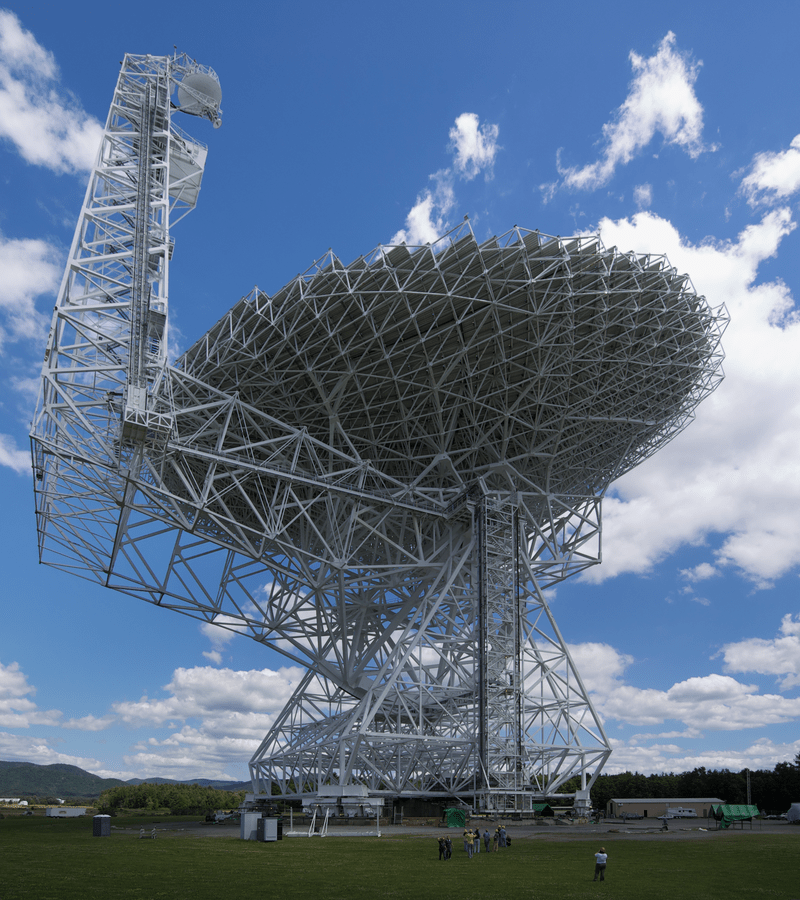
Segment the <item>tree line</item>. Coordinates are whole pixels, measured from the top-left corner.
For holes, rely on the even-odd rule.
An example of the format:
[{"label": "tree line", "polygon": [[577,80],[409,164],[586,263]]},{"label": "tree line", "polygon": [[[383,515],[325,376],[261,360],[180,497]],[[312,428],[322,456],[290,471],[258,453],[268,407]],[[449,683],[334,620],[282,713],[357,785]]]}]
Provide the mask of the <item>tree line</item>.
[{"label": "tree line", "polygon": [[[591,793],[593,806],[597,809],[605,809],[610,799],[715,797],[727,803],[742,804],[747,803],[747,769],[736,772],[727,769],[713,770],[699,767],[687,772],[644,775],[640,773],[601,774],[593,785]],[[244,801],[245,790],[233,792],[192,784],[163,784],[143,783],[135,785],[126,784],[107,789],[101,793],[97,806],[104,810],[127,809],[169,809],[174,813],[197,813],[217,809],[235,809]],[[785,812],[793,802],[800,802],[800,752],[792,762],[779,762],[773,770],[750,770],[750,801],[765,812]],[[580,787],[576,779],[564,785],[566,792]]]},{"label": "tree line", "polygon": [[[597,809],[605,809],[609,799],[715,797],[731,804],[743,804],[747,802],[747,769],[736,772],[727,769],[713,770],[700,767],[684,773],[645,774],[626,772],[613,775],[599,775],[591,790],[592,804]],[[773,770],[750,770],[750,801],[762,811],[782,813],[787,811],[792,803],[800,801],[800,753],[793,762],[779,762]]]},{"label": "tree line", "polygon": [[194,814],[217,809],[235,809],[244,801],[245,790],[232,792],[195,784],[145,783],[133,785],[124,784],[101,792],[97,805],[103,810],[130,809],[156,810],[169,809],[174,813]]}]

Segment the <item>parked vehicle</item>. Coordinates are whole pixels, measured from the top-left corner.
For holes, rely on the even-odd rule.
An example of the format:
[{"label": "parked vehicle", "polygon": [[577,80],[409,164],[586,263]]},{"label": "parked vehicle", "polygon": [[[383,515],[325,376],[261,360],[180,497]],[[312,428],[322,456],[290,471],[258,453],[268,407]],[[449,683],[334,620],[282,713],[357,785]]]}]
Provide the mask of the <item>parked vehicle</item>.
[{"label": "parked vehicle", "polygon": [[667,808],[665,816],[658,818],[696,818],[697,814],[696,810],[689,808],[676,807],[674,808]]}]

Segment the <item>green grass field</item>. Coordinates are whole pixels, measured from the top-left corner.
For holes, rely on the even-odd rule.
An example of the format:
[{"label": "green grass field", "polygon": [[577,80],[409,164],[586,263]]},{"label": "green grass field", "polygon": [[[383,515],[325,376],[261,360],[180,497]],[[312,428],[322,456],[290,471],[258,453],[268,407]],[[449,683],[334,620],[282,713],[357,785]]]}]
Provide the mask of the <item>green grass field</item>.
[{"label": "green grass field", "polygon": [[[93,837],[91,819],[7,818],[0,822],[0,899],[5,900],[96,900],[220,900],[224,898],[312,898],[316,900],[407,900],[498,900],[532,898],[539,900],[581,900],[599,895],[616,900],[731,900],[759,898],[800,899],[800,832],[780,835],[710,833],[699,839],[666,842],[634,840],[607,834],[602,838],[610,859],[605,883],[592,883],[595,841],[516,838],[509,850],[468,859],[455,839],[452,861],[439,863],[435,836],[399,835],[360,837],[292,838],[265,844],[228,837],[161,835],[155,840],[139,840],[137,834],[114,832],[108,837]],[[116,818],[113,825],[138,827],[140,820]]]}]

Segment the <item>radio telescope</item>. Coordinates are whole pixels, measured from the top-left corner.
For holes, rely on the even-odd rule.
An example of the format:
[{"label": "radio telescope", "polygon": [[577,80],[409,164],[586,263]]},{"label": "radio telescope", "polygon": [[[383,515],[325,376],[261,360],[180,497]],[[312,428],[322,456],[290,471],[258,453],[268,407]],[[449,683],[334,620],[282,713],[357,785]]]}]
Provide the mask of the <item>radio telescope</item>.
[{"label": "radio telescope", "polygon": [[348,813],[405,797],[460,798],[486,810],[530,809],[535,801],[564,795],[566,781],[579,775],[576,805],[587,805],[592,783],[610,754],[609,742],[546,601],[546,589],[600,561],[601,502],[608,485],[677,435],[721,378],[723,309],[713,310],[662,257],[619,253],[590,235],[561,239],[516,227],[479,244],[467,222],[431,246],[382,246],[346,265],[330,252],[271,297],[257,289],[242,299],[172,366],[166,358],[168,268],[173,246],[169,227],[196,204],[207,149],[171,124],[173,108],[219,122],[220,87],[214,72],[187,57],[126,56],[54,314],[32,434],[40,560],[152,603],[251,637],[308,671],[249,763],[256,802],[273,791]]}]

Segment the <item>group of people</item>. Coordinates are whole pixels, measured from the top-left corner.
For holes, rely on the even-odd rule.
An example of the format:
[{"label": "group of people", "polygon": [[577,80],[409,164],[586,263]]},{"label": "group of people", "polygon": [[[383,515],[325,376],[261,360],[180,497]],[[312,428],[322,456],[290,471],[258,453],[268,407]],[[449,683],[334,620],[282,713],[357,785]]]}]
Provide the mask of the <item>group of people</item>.
[{"label": "group of people", "polygon": [[[475,830],[468,828],[463,832],[464,849],[470,859],[475,855],[481,852],[481,842],[483,841],[485,848],[485,852],[492,852],[510,846],[512,839],[508,836],[504,825],[496,827],[493,837],[486,828],[481,835],[480,827]],[[439,847],[439,859],[449,860],[452,855],[452,843],[449,837],[439,837],[438,841]]]},{"label": "group of people", "polygon": [[[508,847],[512,841],[506,832],[505,827],[501,825],[496,828],[493,838],[485,829],[482,836],[479,827],[474,831],[469,828],[465,829],[463,836],[464,840],[464,848],[470,860],[476,853],[480,853],[481,839],[484,843],[486,852],[492,852],[492,843],[495,852],[501,848]],[[604,881],[608,855],[602,846],[595,855],[595,866],[594,881]],[[439,860],[449,860],[452,855],[452,843],[450,837],[438,837]]]}]

